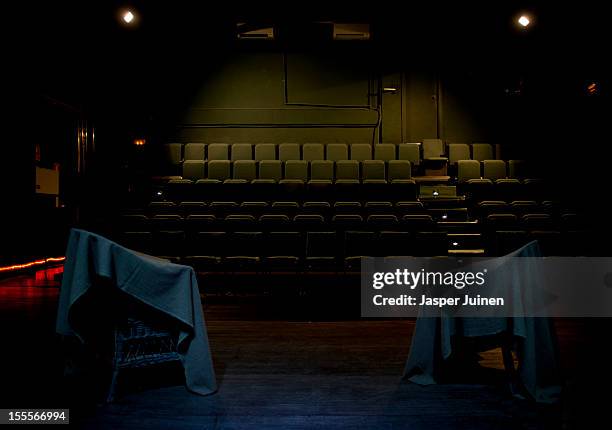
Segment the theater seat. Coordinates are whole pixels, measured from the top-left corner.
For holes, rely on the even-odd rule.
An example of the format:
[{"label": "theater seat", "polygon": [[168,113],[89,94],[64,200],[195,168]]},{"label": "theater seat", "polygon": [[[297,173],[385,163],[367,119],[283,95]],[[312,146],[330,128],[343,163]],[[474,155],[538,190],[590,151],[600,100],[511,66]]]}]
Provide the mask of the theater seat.
[{"label": "theater seat", "polygon": [[182,153],[183,149],[183,145],[180,143],[167,143],[169,144],[164,144],[163,149],[164,154],[166,161],[174,165],[180,164],[183,160],[183,155]]},{"label": "theater seat", "polygon": [[523,180],[523,188],[522,188],[525,198],[536,200],[541,200],[545,198],[550,198],[550,195],[546,195],[546,191],[550,192],[550,188],[547,189],[543,180],[538,178],[527,178]]},{"label": "theater seat", "polygon": [[180,214],[186,217],[190,215],[206,214],[208,209],[207,205],[201,201],[183,201],[179,203],[178,207]]},{"label": "theater seat", "polygon": [[256,162],[252,160],[239,160],[233,162],[233,179],[243,180],[249,182],[257,178],[256,167],[257,169]]},{"label": "theater seat", "polygon": [[501,160],[494,160],[488,159],[483,161],[483,177],[490,180],[494,181],[500,179],[505,179],[507,175],[506,169],[506,165],[505,161]]},{"label": "theater seat", "polygon": [[411,181],[411,165],[409,161],[405,160],[390,160],[388,163],[388,180],[392,183],[395,181]]},{"label": "theater seat", "polygon": [[150,221],[153,231],[157,232],[160,231],[184,231],[184,219],[180,215],[176,214],[163,214],[161,215],[156,215],[151,218]]},{"label": "theater seat", "polygon": [[294,271],[299,270],[301,260],[303,257],[305,249],[304,236],[302,233],[293,231],[273,231],[268,233],[262,246],[263,249],[265,266],[268,271]]},{"label": "theater seat", "polygon": [[252,186],[253,198],[264,200],[273,200],[281,197],[278,184],[283,177],[282,170],[282,162],[277,160],[264,160],[259,162],[258,178],[251,181]]},{"label": "theater seat", "polygon": [[303,203],[302,208],[302,212],[305,214],[311,214],[323,216],[326,220],[329,218],[331,210],[331,206],[329,202],[323,201],[308,201]]},{"label": "theater seat", "polygon": [[354,214],[337,214],[332,217],[332,224],[337,231],[341,232],[351,230],[360,230],[363,226],[363,219],[361,215],[353,213]]},{"label": "theater seat", "polygon": [[223,181],[231,178],[230,173],[231,165],[229,160],[214,160],[208,162],[207,169],[207,179],[217,181]]},{"label": "theater seat", "polygon": [[400,201],[395,204],[395,211],[398,217],[402,218],[401,217],[405,215],[416,214],[424,214],[425,210],[422,203],[418,201]]},{"label": "theater seat", "polygon": [[189,235],[194,235],[200,232],[205,232],[214,231],[218,228],[216,216],[211,214],[194,214],[188,215],[185,219],[185,226],[186,230]]},{"label": "theater seat", "polygon": [[554,228],[552,220],[550,215],[541,213],[528,213],[520,217],[525,230],[529,231],[538,230],[553,230]]},{"label": "theater seat", "polygon": [[163,150],[164,169],[166,174],[171,175],[178,175],[181,169],[181,164],[183,160],[183,145],[180,143],[171,143],[163,145]]},{"label": "theater seat", "polygon": [[229,145],[222,143],[213,143],[208,145],[207,156],[207,160],[229,160]]},{"label": "theater seat", "polygon": [[305,187],[308,177],[308,162],[300,160],[290,160],[285,163],[284,177],[285,178],[279,181],[280,191],[282,198],[294,198],[300,200],[303,198]]},{"label": "theater seat", "polygon": [[345,271],[361,271],[361,259],[375,256],[374,250],[376,249],[376,233],[369,231],[345,231],[344,252],[344,265]]},{"label": "theater seat", "polygon": [[416,199],[416,185],[415,181],[411,179],[411,165],[409,161],[405,160],[390,160],[388,163],[388,180],[390,184],[389,195],[393,197],[394,200],[407,200]]},{"label": "theater seat", "polygon": [[205,179],[205,162],[202,160],[184,160],[182,168],[182,178],[192,180]]},{"label": "theater seat", "polygon": [[487,143],[472,143],[472,159],[477,161],[492,160],[494,159],[493,150],[492,146]]},{"label": "theater seat", "polygon": [[245,143],[237,143],[231,145],[231,161],[244,160],[253,160],[253,149],[251,144]]},{"label": "theater seat", "polygon": [[225,231],[244,231],[244,232],[257,230],[256,225],[256,220],[255,216],[251,215],[241,214],[234,214],[226,216],[224,220]]},{"label": "theater seat", "polygon": [[296,229],[300,231],[320,231],[324,229],[325,223],[324,217],[320,215],[308,214],[298,214],[293,219],[293,223]]},{"label": "theater seat", "polygon": [[372,148],[370,144],[364,143],[358,143],[350,145],[350,159],[361,162],[361,161],[370,160],[372,159]]},{"label": "theater seat", "polygon": [[285,170],[284,181],[288,180],[293,181],[300,181],[304,183],[308,180],[308,162],[301,160],[290,160],[285,163]]},{"label": "theater seat", "polygon": [[360,202],[356,201],[339,201],[334,203],[334,213],[337,214],[357,214],[357,215],[361,214],[362,206]]},{"label": "theater seat", "polygon": [[402,228],[405,230],[413,232],[420,231],[434,231],[436,228],[436,224],[431,216],[427,214],[408,214],[402,216],[401,220]]},{"label": "theater seat", "polygon": [[483,219],[489,215],[495,213],[509,213],[510,211],[509,205],[505,201],[497,200],[486,200],[478,203],[476,210],[478,215]]},{"label": "theater seat", "polygon": [[310,163],[311,167],[310,181],[325,181],[331,184],[334,177],[334,162],[327,160],[315,160]]},{"label": "theater seat", "polygon": [[306,249],[305,266],[308,271],[336,271],[337,267],[338,247],[337,232],[308,231],[306,234]]},{"label": "theater seat", "polygon": [[338,143],[331,143],[326,145],[326,160],[334,161],[337,162],[343,160],[348,160],[348,147],[346,144]]},{"label": "theater seat", "polygon": [[223,262],[226,270],[231,272],[242,271],[258,271],[258,264],[260,259],[263,233],[258,231],[237,231],[230,234],[229,245],[230,253],[225,257]]},{"label": "theater seat", "polygon": [[381,197],[386,198],[388,193],[385,171],[385,162],[381,160],[367,160],[362,162],[362,180],[363,198],[368,199],[372,197]]},{"label": "theater seat", "polygon": [[244,215],[251,215],[258,218],[265,213],[269,208],[269,204],[265,201],[245,201],[240,204],[240,213]]},{"label": "theater seat", "polygon": [[472,179],[481,179],[480,168],[480,162],[475,160],[458,160],[457,164],[458,166],[458,182],[466,182]]},{"label": "theater seat", "polygon": [[374,160],[386,161],[395,160],[396,158],[396,145],[392,144],[384,143],[383,144],[379,143],[379,144],[374,145]]},{"label": "theater seat", "polygon": [[423,155],[423,160],[425,164],[426,173],[429,175],[447,175],[447,165],[448,159],[445,155],[444,142],[440,139],[423,139],[422,145]]},{"label": "theater seat", "polygon": [[202,143],[187,143],[184,147],[184,157],[185,161],[190,160],[204,161],[206,153],[206,144]]},{"label": "theater seat", "polygon": [[414,166],[419,166],[421,158],[420,155],[420,149],[421,145],[418,143],[402,143],[397,146],[398,154],[398,160],[405,160],[410,162]]},{"label": "theater seat", "polygon": [[196,195],[206,200],[213,200],[220,197],[222,193],[221,186],[224,181],[230,179],[230,160],[214,160],[207,163],[207,179],[196,180]]},{"label": "theater seat", "polygon": [[336,162],[336,183],[355,184],[359,184],[359,162],[354,160],[342,160]]},{"label": "theater seat", "polygon": [[284,162],[292,160],[301,160],[300,153],[300,145],[296,143],[281,143],[278,148],[279,154],[278,159]]},{"label": "theater seat", "polygon": [[469,160],[471,159],[469,146],[467,144],[459,143],[449,143],[448,146],[449,163],[452,165],[456,165],[459,160]]},{"label": "theater seat", "polygon": [[282,215],[286,215],[291,218],[295,216],[298,212],[300,207],[298,202],[293,201],[276,201],[272,203],[270,209],[270,213],[275,214]]},{"label": "theater seat", "polygon": [[484,224],[485,229],[489,231],[508,230],[513,230],[517,228],[518,224],[518,219],[516,215],[509,213],[494,213],[486,216]]},{"label": "theater seat", "polygon": [[291,219],[287,215],[277,214],[265,214],[259,217],[259,224],[264,231],[289,231],[293,229]]},{"label": "theater seat", "polygon": [[378,231],[389,230],[393,231],[398,229],[399,225],[398,219],[395,215],[387,214],[377,214],[373,215],[369,215],[366,221],[368,230]]},{"label": "theater seat", "polygon": [[197,232],[193,237],[190,248],[190,255],[185,257],[185,264],[192,266],[197,272],[207,272],[220,270],[221,259],[227,255],[228,244],[227,233],[219,231],[212,231],[208,232]]},{"label": "theater seat", "polygon": [[536,201],[530,200],[518,200],[516,201],[512,201],[510,205],[510,210],[515,214],[520,217],[525,214],[532,213],[544,213],[540,209]]},{"label": "theater seat", "polygon": [[516,179],[521,180],[528,177],[525,161],[521,160],[508,160],[508,174],[509,178],[513,178]]},{"label": "theater seat", "polygon": [[382,183],[386,183],[385,172],[385,162],[381,160],[367,160],[362,163],[362,176],[363,182]]},{"label": "theater seat", "polygon": [[467,183],[466,189],[469,197],[472,202],[476,202],[485,200],[491,198],[494,194],[494,185],[492,181],[488,179],[470,179]]},{"label": "theater seat", "polygon": [[342,160],[336,162],[335,198],[352,199],[358,197],[360,190],[359,162],[355,160]]},{"label": "theater seat", "polygon": [[266,180],[273,180],[276,182],[280,181],[283,177],[282,170],[282,162],[277,160],[263,160],[259,162],[259,174],[258,178]]},{"label": "theater seat", "polygon": [[120,216],[118,222],[119,226],[119,230],[125,232],[131,231],[132,232],[147,232],[151,231],[152,226],[148,217],[143,214],[126,214]]},{"label": "theater seat", "polygon": [[364,211],[366,216],[382,214],[393,214],[394,212],[392,203],[387,201],[367,201],[364,206]]},{"label": "theater seat", "polygon": [[234,214],[239,214],[239,207],[238,203],[231,201],[214,201],[209,204],[209,208],[210,212],[218,218],[222,219],[229,215]]},{"label": "theater seat", "polygon": [[166,214],[178,214],[179,210],[178,206],[173,202],[164,201],[162,202],[152,202],[148,205],[147,210],[148,214],[151,216]]},{"label": "theater seat", "polygon": [[260,162],[263,161],[277,160],[276,151],[276,145],[269,143],[264,143],[255,145],[255,160]]},{"label": "theater seat", "polygon": [[307,161],[325,160],[324,151],[324,147],[322,144],[314,143],[307,143],[302,146],[302,160]]},{"label": "theater seat", "polygon": [[327,160],[316,160],[311,162],[311,170],[310,179],[307,184],[307,194],[309,198],[317,198],[327,200],[330,198],[334,175],[334,162]]},{"label": "theater seat", "polygon": [[444,147],[444,142],[440,139],[434,139],[430,138],[428,139],[423,139],[422,145],[423,155],[423,160],[434,159],[448,159],[444,155],[445,152]]},{"label": "theater seat", "polygon": [[194,182],[188,179],[170,179],[166,185],[167,195],[169,200],[175,201],[188,200],[192,198],[194,193]]}]

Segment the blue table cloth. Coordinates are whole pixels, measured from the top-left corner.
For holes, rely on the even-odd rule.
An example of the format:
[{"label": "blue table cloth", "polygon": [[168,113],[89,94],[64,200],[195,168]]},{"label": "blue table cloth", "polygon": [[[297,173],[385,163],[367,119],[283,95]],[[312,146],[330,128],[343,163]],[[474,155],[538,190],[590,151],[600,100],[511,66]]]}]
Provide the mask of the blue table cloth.
[{"label": "blue table cloth", "polygon": [[99,235],[79,229],[72,229],[67,248],[63,279],[60,294],[56,330],[61,335],[81,337],[79,332],[83,322],[76,319],[74,310],[79,304],[81,298],[87,293],[96,277],[106,278],[118,289],[175,320],[180,328],[178,343],[178,350],[184,370],[187,388],[194,393],[205,395],[215,392],[217,388],[199,291],[195,272],[191,267],[170,263],[164,260],[137,253]]},{"label": "blue table cloth", "polygon": [[[537,402],[550,403],[557,401],[561,390],[560,383],[557,341],[551,319],[544,317],[519,317],[503,318],[499,317],[467,318],[445,316],[441,310],[439,316],[418,317],[409,356],[405,367],[404,378],[420,385],[435,384],[445,360],[449,359],[453,351],[453,337],[458,336],[473,338],[483,338],[505,333],[510,334],[516,339],[521,352],[518,371],[521,382],[532,398]],[[542,296],[538,290],[538,276],[536,259],[528,260],[519,267],[513,257],[541,257],[539,245],[534,241],[506,256],[496,259],[493,264],[497,266],[495,272],[498,289],[512,286],[513,304],[519,314],[523,307],[532,305],[527,302],[541,300]]]}]

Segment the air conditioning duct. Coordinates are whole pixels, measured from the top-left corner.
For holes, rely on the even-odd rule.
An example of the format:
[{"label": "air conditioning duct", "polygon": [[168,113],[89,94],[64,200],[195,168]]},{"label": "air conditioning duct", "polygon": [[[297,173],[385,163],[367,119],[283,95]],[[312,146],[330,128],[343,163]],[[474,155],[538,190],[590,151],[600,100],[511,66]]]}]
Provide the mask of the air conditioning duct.
[{"label": "air conditioning duct", "polygon": [[243,23],[237,23],[236,27],[237,29],[237,38],[244,40],[274,40],[274,26],[259,26]]},{"label": "air conditioning duct", "polygon": [[370,24],[343,23],[333,23],[333,40],[370,40]]}]

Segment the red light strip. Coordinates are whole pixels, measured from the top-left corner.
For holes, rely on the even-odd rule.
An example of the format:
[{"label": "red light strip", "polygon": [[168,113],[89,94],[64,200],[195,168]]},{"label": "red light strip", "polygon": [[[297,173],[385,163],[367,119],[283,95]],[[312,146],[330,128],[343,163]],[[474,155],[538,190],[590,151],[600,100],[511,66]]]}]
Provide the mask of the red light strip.
[{"label": "red light strip", "polygon": [[22,264],[14,265],[10,266],[0,267],[0,272],[5,272],[19,270],[31,267],[45,264],[49,262],[60,262],[65,260],[65,257],[52,257],[43,259],[30,262]]}]

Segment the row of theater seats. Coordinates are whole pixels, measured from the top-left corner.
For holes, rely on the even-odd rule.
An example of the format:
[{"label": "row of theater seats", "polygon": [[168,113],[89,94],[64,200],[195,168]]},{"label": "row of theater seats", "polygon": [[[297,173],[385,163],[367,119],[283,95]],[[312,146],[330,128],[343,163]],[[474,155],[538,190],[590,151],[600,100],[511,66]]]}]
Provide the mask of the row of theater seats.
[{"label": "row of theater seats", "polygon": [[360,181],[383,180],[391,182],[403,180],[411,180],[412,175],[410,162],[406,160],[391,160],[386,163],[381,160],[367,160],[363,161],[349,160],[332,161],[328,160],[315,160],[311,161],[299,160],[291,160],[284,162],[277,160],[264,160],[260,161],[248,160],[213,160],[209,161],[193,160],[187,160],[183,163],[182,174],[183,179],[198,180],[207,179],[217,181],[235,180],[246,181],[271,181],[294,180],[307,181],[311,180],[346,181]]},{"label": "row of theater seats", "polygon": [[[250,160],[213,160],[209,161],[195,160],[185,160],[182,166],[182,179],[201,180],[206,178],[217,181],[233,180],[250,181],[265,180],[269,181],[294,180],[308,181],[316,180],[356,181],[385,180],[391,182],[403,180],[410,180],[412,176],[412,166],[408,160],[390,160],[386,162],[382,160],[341,160],[337,161],[325,160],[315,160],[310,162],[303,160],[291,160],[284,162],[277,160],[264,160],[260,161]],[[500,180],[511,179],[515,181],[522,179],[520,175],[524,162],[520,160],[511,160],[507,162],[502,160],[485,160],[481,162],[476,160],[458,160],[458,182],[482,178],[496,181]]]},{"label": "row of theater seats", "polygon": [[[363,231],[378,234],[385,232],[411,233],[411,241],[416,237],[445,238],[445,252],[440,246],[433,255],[445,255],[447,250],[473,250],[484,249],[490,255],[500,255],[501,250],[510,251],[507,244],[517,244],[516,238],[541,240],[547,253],[554,255],[576,252],[583,256],[585,246],[575,246],[586,227],[577,215],[564,209],[554,202],[517,201],[508,203],[500,201],[484,201],[470,211],[465,207],[427,207],[416,201],[393,203],[384,201],[358,202],[274,202],[227,202],[182,202],[178,205],[170,202],[154,202],[148,208],[125,215],[115,223],[121,233],[121,239],[138,249],[161,255],[185,256],[206,253],[205,249],[193,247],[194,237],[202,233],[225,233],[224,238],[242,237],[243,233],[258,232],[262,234],[288,232],[304,235],[310,232],[335,232],[341,239],[346,232]],[[426,247],[416,251],[407,246],[406,255],[420,254]],[[510,238],[498,242],[499,237]],[[280,251],[269,250],[277,255]],[[242,253],[242,247],[235,248]]]},{"label": "row of theater seats", "polygon": [[279,144],[263,143],[254,145],[246,143],[225,144],[221,143],[188,143],[184,145],[177,143],[165,144],[165,152],[167,160],[174,164],[178,164],[183,161],[194,160],[200,161],[207,160],[253,160],[257,161],[272,160],[288,161],[293,160],[302,160],[306,161],[325,160],[333,161],[350,160],[360,161],[371,160],[380,160],[384,161],[397,160],[407,160],[418,166],[420,159],[420,143],[392,144],[378,144],[373,146],[367,143],[357,143],[349,145],[341,143],[322,144],[318,143],[285,143]]},{"label": "row of theater seats", "polygon": [[287,200],[303,202],[308,201],[358,201],[363,203],[373,200],[384,200],[395,202],[416,201],[418,196],[430,205],[438,201],[442,204],[451,199],[462,201],[465,195],[469,206],[483,200],[502,200],[506,201],[523,200],[549,200],[555,198],[555,194],[541,180],[508,181],[474,180],[461,183],[455,188],[447,188],[452,191],[451,195],[441,195],[436,187],[424,187],[411,181],[388,182],[383,180],[360,181],[344,181],[316,180],[312,181],[286,180],[278,182],[246,181],[207,181],[171,180],[165,184],[157,186],[152,200],[177,202],[186,201],[204,201],[208,202],[220,200],[243,201],[255,200],[262,201],[280,201]]},{"label": "row of theater seats", "polygon": [[[460,245],[459,241],[467,239],[444,231],[425,231],[363,230],[280,231],[196,231],[122,232],[116,239],[127,246],[136,250],[164,257],[190,265],[199,271],[327,271],[358,270],[360,257],[447,256]],[[585,237],[580,231],[526,230],[493,230],[479,238],[490,256],[504,255],[533,240],[538,240],[545,255],[588,255]]]},{"label": "row of theater seats", "polygon": [[478,220],[483,221],[490,215],[510,215],[519,218],[527,215],[541,218],[547,217],[552,222],[560,222],[564,219],[571,219],[577,222],[581,218],[572,210],[564,207],[553,201],[538,202],[521,200],[507,203],[503,201],[481,201],[469,212],[467,207],[459,205],[424,205],[419,201],[402,201],[394,203],[389,201],[369,201],[362,203],[358,201],[307,201],[302,203],[295,201],[245,201],[240,203],[231,201],[215,201],[208,203],[201,201],[185,201],[177,204],[173,202],[152,202],[144,209],[134,209],[124,213],[128,215],[138,215],[151,218],[158,216],[169,216],[184,218],[194,215],[211,215],[217,218],[223,218],[229,215],[251,215],[257,218],[263,215],[284,215],[290,218],[300,215],[321,215],[325,221],[329,221],[336,215],[359,215],[365,219],[372,215],[393,215],[400,219],[406,215],[429,215],[434,221],[463,221]]},{"label": "row of theater seats", "polygon": [[576,214],[563,214],[557,219],[548,214],[538,213],[519,215],[511,213],[495,213],[487,215],[482,219],[481,225],[463,225],[459,223],[470,223],[465,218],[467,214],[462,208],[431,210],[429,214],[406,214],[399,216],[392,213],[363,215],[356,213],[344,213],[331,215],[328,219],[323,215],[310,213],[293,215],[281,214],[263,214],[258,216],[251,214],[231,214],[224,216],[209,214],[181,216],[177,215],[156,215],[149,218],[143,215],[123,215],[119,223],[123,231],[184,231],[191,232],[220,230],[225,231],[285,231],[366,230],[377,231],[390,230],[397,231],[442,230],[480,232],[509,229],[538,230],[556,230],[567,231],[584,229],[584,225]]},{"label": "row of theater seats", "polygon": [[424,139],[422,143],[383,143],[372,145],[368,143],[330,143],[326,144],[316,143],[283,143],[279,144],[265,143],[256,144],[242,143],[227,144],[223,143],[188,143],[184,145],[180,143],[171,143],[164,146],[165,157],[171,164],[178,164],[185,160],[253,160],[257,161],[270,160],[278,160],[282,161],[299,160],[311,161],[318,160],[328,160],[332,161],[351,160],[361,161],[370,160],[408,160],[414,165],[419,165],[421,160],[442,157],[447,157],[452,164],[460,160],[476,160],[481,161],[495,159],[494,150],[492,145],[485,143],[475,143],[471,145],[454,143],[444,144],[441,139]]}]

